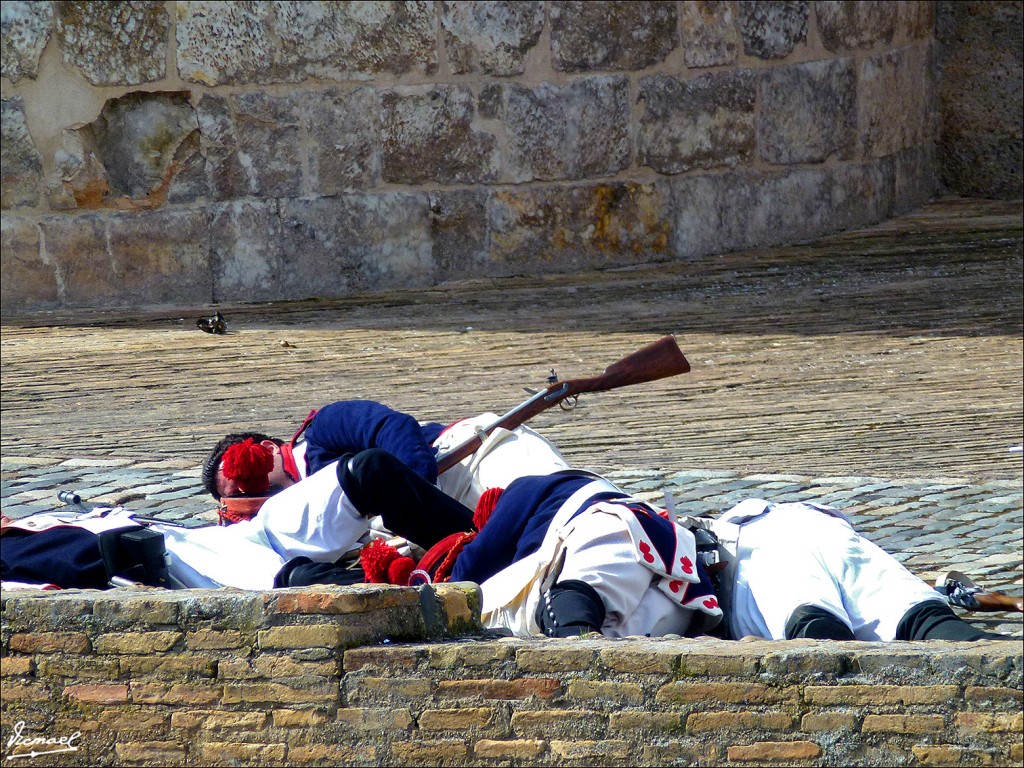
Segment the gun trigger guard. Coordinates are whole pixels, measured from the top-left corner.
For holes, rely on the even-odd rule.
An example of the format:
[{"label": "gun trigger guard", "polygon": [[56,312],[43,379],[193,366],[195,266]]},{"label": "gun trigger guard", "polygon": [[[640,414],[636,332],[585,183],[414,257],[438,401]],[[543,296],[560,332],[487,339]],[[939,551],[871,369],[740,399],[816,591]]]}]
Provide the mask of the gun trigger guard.
[{"label": "gun trigger guard", "polygon": [[578,395],[572,395],[572,396],[561,401],[559,404],[560,409],[564,411],[568,411],[572,410],[577,407],[578,401]]}]

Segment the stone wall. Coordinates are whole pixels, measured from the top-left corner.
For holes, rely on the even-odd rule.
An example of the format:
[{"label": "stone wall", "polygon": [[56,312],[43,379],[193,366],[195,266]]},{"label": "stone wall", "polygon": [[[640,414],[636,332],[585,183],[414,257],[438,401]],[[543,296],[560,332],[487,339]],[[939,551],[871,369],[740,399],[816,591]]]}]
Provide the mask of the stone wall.
[{"label": "stone wall", "polygon": [[106,593],[91,591],[3,596],[2,671],[4,757],[61,747],[23,740],[63,739],[78,751],[33,757],[32,765],[534,765],[538,766],[757,765],[1009,765],[1022,763],[1022,654],[1020,641],[974,643],[729,642],[714,639],[532,640],[485,637],[475,620],[479,594],[474,585],[445,585],[433,591],[365,585],[256,593],[202,590]]},{"label": "stone wall", "polygon": [[425,286],[460,278],[585,269],[676,259],[804,239],[902,213],[929,198],[936,189],[935,2],[305,2],[4,2],[3,6],[2,308],[5,312],[61,306],[184,304],[339,296],[372,289]]},{"label": "stone wall", "polygon": [[940,126],[938,149],[942,182],[955,194],[972,197],[1018,199],[1024,194],[1024,132],[1021,121],[1024,114],[1024,2],[967,2],[961,1],[938,3],[938,33],[940,72],[938,92]]}]

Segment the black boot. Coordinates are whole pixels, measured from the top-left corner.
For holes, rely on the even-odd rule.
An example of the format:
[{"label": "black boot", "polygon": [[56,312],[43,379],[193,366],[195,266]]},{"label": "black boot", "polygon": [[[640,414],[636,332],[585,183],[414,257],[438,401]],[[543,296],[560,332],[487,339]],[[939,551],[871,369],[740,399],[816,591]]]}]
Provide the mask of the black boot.
[{"label": "black boot", "polygon": [[332,563],[315,562],[304,556],[300,556],[288,561],[275,576],[273,588],[281,588],[320,585],[338,585],[345,586],[365,582],[365,577],[362,568],[344,568]]},{"label": "black boot", "polygon": [[943,601],[929,600],[915,606],[906,613],[898,624],[895,640],[944,640],[965,641],[1009,639],[1003,635],[978,630],[958,617]]},{"label": "black boot", "polygon": [[808,639],[855,640],[854,633],[843,621],[830,612],[817,606],[801,605],[793,613],[785,625],[785,639],[803,638]]},{"label": "black boot", "polygon": [[591,632],[600,632],[606,616],[606,609],[599,595],[593,587],[580,580],[569,580],[557,583],[541,595],[541,602],[538,606],[535,617],[538,624],[546,636],[559,638],[576,637]]},{"label": "black boot", "polygon": [[380,515],[387,529],[427,550],[449,534],[467,532],[473,529],[473,512],[435,486],[428,482],[391,454],[380,449],[368,449],[338,463],[338,478],[342,489],[359,512],[366,518]]}]

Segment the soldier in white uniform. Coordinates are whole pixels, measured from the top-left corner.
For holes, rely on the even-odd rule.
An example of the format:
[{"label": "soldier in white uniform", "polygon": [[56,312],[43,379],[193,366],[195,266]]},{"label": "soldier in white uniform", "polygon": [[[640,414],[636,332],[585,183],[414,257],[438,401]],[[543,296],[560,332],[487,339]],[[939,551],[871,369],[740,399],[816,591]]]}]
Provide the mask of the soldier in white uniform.
[{"label": "soldier in white uniform", "polygon": [[817,638],[822,639],[879,641],[939,639],[952,640],[1004,639],[999,635],[981,632],[955,615],[942,595],[910,572],[891,555],[855,531],[849,521],[838,509],[813,503],[772,503],[759,499],[748,499],[719,516],[709,525],[722,543],[722,555],[729,564],[719,581],[718,594],[726,610],[732,637],[752,636],[769,639]]}]

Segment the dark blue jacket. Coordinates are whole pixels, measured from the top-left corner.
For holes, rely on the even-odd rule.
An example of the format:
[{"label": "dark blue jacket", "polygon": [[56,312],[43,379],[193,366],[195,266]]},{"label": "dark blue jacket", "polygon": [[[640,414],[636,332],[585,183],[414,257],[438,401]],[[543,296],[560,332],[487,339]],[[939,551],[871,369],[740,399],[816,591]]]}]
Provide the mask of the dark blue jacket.
[{"label": "dark blue jacket", "polygon": [[445,428],[439,423],[430,423],[422,426],[412,417],[371,400],[346,400],[332,403],[320,409],[304,433],[306,445],[305,459],[308,476],[344,456],[372,448],[379,448],[393,455],[430,483],[437,481],[437,465],[432,444]]},{"label": "dark blue jacket", "polygon": [[[458,556],[452,571],[451,581],[468,581],[481,583],[514,562],[533,553],[540,547],[551,521],[560,508],[576,490],[594,480],[593,476],[568,473],[558,473],[545,476],[529,476],[516,479],[504,490],[488,520],[474,540]],[[587,505],[596,501],[627,497],[625,492],[599,494],[588,501]]]}]

